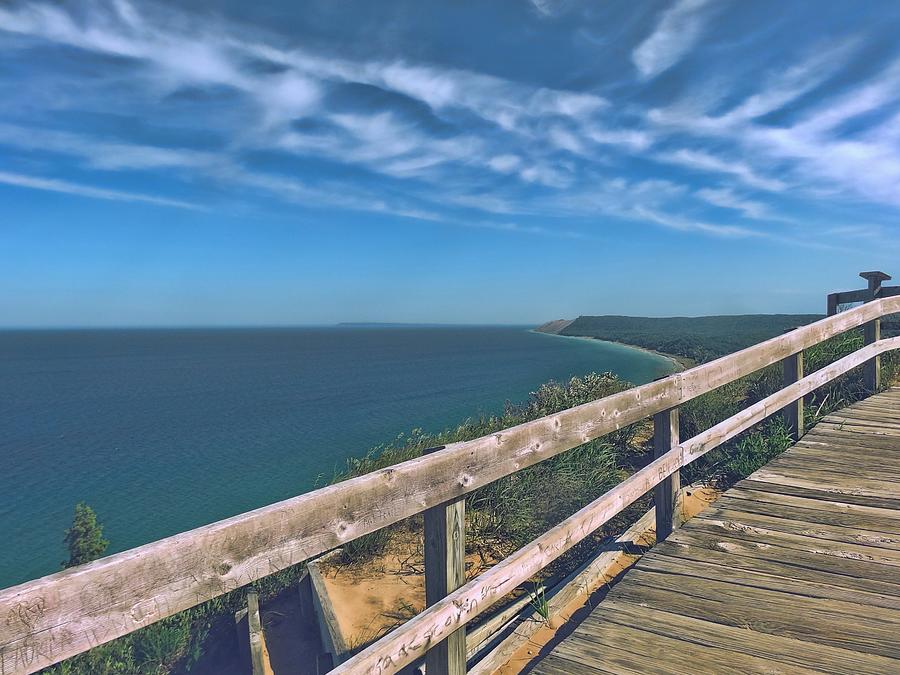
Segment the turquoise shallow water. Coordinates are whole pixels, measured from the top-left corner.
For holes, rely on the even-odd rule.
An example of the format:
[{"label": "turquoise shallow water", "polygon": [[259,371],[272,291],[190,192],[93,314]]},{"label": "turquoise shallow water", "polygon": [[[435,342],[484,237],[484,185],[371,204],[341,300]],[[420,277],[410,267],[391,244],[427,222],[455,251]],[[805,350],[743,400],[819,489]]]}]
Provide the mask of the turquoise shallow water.
[{"label": "turquoise shallow water", "polygon": [[91,503],[105,525],[111,553],[302,493],[326,481],[347,459],[415,427],[436,431],[478,414],[500,411],[507,400],[522,401],[543,381],[608,369],[637,384],[671,372],[673,363],[662,357],[615,344],[537,334],[522,327],[334,327],[326,328],[196,330],[13,331],[0,334],[0,588],[58,570],[64,555],[61,540],[76,501]]}]

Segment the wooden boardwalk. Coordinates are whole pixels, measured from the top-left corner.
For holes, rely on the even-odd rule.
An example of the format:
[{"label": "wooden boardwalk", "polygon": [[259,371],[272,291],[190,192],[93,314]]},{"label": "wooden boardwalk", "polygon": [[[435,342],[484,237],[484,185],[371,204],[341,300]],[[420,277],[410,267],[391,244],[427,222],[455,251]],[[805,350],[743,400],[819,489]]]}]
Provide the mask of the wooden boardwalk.
[{"label": "wooden boardwalk", "polygon": [[788,451],[727,491],[717,502],[646,554],[585,620],[536,665],[532,673],[638,673],[900,673],[900,388],[896,387],[827,417]]}]

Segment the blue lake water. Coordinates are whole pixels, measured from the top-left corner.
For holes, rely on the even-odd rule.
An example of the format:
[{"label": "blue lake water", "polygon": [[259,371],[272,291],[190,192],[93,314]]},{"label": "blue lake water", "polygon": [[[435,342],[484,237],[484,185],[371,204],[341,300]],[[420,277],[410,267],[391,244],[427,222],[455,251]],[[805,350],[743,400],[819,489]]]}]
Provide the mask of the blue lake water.
[{"label": "blue lake water", "polygon": [[0,331],[0,588],[58,570],[65,555],[61,540],[76,502],[87,501],[97,512],[115,552],[305,492],[326,482],[347,459],[412,428],[438,430],[482,413],[499,412],[507,401],[522,402],[540,383],[595,371],[612,371],[637,384],[673,371],[671,360],[616,344],[538,334],[521,327],[330,327],[278,329],[43,331]]}]

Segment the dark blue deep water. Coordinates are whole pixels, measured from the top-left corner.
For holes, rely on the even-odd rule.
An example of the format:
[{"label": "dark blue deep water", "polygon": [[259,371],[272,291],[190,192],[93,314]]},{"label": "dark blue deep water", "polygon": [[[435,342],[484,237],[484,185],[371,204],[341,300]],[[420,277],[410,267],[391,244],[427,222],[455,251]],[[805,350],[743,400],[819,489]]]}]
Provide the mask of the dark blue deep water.
[{"label": "dark blue deep water", "polygon": [[544,335],[515,327],[331,327],[327,328],[189,330],[0,331],[0,588],[55,571],[65,556],[61,540],[76,502],[84,500],[96,509],[115,552],[301,493],[325,482],[345,460],[414,427],[435,431],[479,414],[500,411],[507,400],[522,402],[541,382],[594,371],[610,370],[638,384],[672,371],[672,363],[662,357],[614,344]]}]

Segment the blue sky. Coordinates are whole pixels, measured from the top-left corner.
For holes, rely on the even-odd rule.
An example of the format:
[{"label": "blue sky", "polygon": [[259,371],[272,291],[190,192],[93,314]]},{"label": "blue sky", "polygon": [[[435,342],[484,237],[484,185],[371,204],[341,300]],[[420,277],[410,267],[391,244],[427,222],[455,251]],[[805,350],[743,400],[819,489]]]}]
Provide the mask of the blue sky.
[{"label": "blue sky", "polygon": [[532,322],[587,313],[659,315],[823,310],[826,291],[858,287],[861,269],[900,272],[900,6],[895,2],[755,2],[684,0],[671,2],[477,1],[141,2],[13,2],[0,5],[0,326],[297,324],[345,321]]}]

